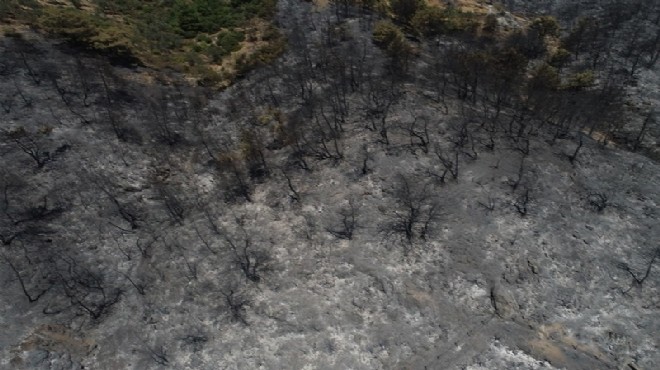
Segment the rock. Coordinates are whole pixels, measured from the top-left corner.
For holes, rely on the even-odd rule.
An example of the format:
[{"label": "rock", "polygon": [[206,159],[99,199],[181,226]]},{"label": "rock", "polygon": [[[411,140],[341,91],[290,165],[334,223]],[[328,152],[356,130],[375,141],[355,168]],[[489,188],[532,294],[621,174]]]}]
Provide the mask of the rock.
[{"label": "rock", "polygon": [[500,284],[495,284],[491,289],[491,301],[497,315],[502,318],[510,318],[514,317],[519,307],[512,293],[504,288]]},{"label": "rock", "polygon": [[528,260],[528,265],[530,269],[533,274],[539,274],[540,271],[538,266],[534,263],[533,262]]}]

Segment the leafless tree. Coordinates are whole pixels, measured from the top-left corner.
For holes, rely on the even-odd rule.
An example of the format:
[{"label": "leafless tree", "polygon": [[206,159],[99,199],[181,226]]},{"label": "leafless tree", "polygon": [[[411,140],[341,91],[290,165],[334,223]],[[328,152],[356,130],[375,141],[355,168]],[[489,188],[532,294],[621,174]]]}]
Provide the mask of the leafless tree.
[{"label": "leafless tree", "polygon": [[523,217],[527,215],[529,210],[528,208],[530,203],[531,198],[530,197],[530,192],[528,188],[525,188],[522,192],[522,194],[518,196],[516,200],[514,201],[513,205],[521,217]]},{"label": "leafless tree", "polygon": [[182,347],[187,347],[194,352],[198,352],[202,350],[205,343],[207,343],[209,339],[208,335],[204,329],[200,327],[192,328],[190,333],[179,339],[182,341]]},{"label": "leafless tree", "polygon": [[427,154],[429,149],[430,139],[428,125],[429,125],[429,121],[427,117],[417,115],[411,111],[411,115],[413,118],[412,122],[402,124],[404,130],[408,133],[410,140],[410,146],[414,152],[414,148],[421,148],[423,153]]},{"label": "leafless tree", "polygon": [[297,191],[290,178],[284,169],[281,169],[282,173],[284,176],[287,182],[288,187],[291,193],[289,195],[292,201],[295,202],[300,202],[301,198],[300,193]]},{"label": "leafless tree", "polygon": [[418,240],[426,240],[434,223],[439,219],[441,208],[435,197],[429,184],[422,184],[413,182],[402,175],[398,175],[393,195],[396,205],[394,211],[390,214],[389,221],[383,226],[382,231],[388,236],[398,236],[403,243],[404,253],[408,253],[413,249],[414,243]]},{"label": "leafless tree", "polygon": [[16,93],[21,99],[23,103],[23,107],[25,108],[29,108],[33,107],[33,101],[32,97],[28,96],[19,82],[18,78],[15,77],[17,76],[13,76],[12,78]]},{"label": "leafless tree", "polygon": [[[153,91],[147,99],[146,105],[150,114],[147,121],[154,130],[156,138],[170,146],[177,145],[183,141],[183,137],[181,133],[173,127],[171,113],[170,101],[169,97],[164,89]],[[175,117],[174,121],[183,120],[186,118],[184,117]],[[179,122],[179,124],[183,124],[183,122]]]},{"label": "leafless tree", "polygon": [[146,284],[136,279],[131,277],[130,275],[126,273],[120,272],[121,275],[125,277],[128,282],[134,287],[139,294],[144,296],[146,294],[146,290],[147,286]]},{"label": "leafless tree", "polygon": [[584,143],[583,140],[583,135],[580,131],[580,133],[578,133],[578,143],[573,153],[569,155],[568,156],[569,161],[573,164],[574,164],[578,157],[579,153],[582,148]]},{"label": "leafless tree", "polygon": [[119,113],[121,113],[121,107],[116,98],[115,97],[115,92],[112,84],[121,81],[114,73],[110,66],[106,65],[99,65],[97,71],[102,82],[103,92],[103,107],[107,116],[108,121],[115,135],[119,141],[140,143],[142,139],[136,128],[125,125],[122,121]]},{"label": "leafless tree", "polygon": [[373,159],[371,154],[367,146],[363,144],[362,151],[362,159],[361,163],[362,165],[360,169],[362,175],[366,175],[372,172],[372,170],[369,166],[369,162]]},{"label": "leafless tree", "polygon": [[493,197],[488,197],[487,201],[483,202],[482,201],[478,201],[478,204],[485,208],[487,211],[491,212],[495,210],[496,201],[495,200]]},{"label": "leafless tree", "polygon": [[523,156],[518,167],[518,169],[516,173],[516,178],[513,180],[511,180],[509,185],[511,186],[513,191],[515,192],[523,181],[525,177],[525,156]]},{"label": "leafless tree", "polygon": [[221,234],[227,244],[232,255],[233,262],[240,270],[249,281],[256,282],[261,281],[263,273],[269,270],[272,259],[267,250],[261,249],[255,246],[252,239],[241,223],[237,220],[237,227],[240,231],[241,237],[233,238],[224,230],[218,230]]},{"label": "leafless tree", "polygon": [[642,143],[649,127],[653,125],[656,121],[655,111],[651,110],[646,116],[643,122],[638,134],[635,139],[633,146],[633,151],[639,150],[642,145]]},{"label": "leafless tree", "polygon": [[454,180],[458,179],[459,173],[459,150],[455,147],[452,152],[448,153],[439,146],[436,146],[435,151],[436,156],[444,168],[444,173],[440,176],[443,183],[444,179],[447,172],[449,172]]},{"label": "leafless tree", "polygon": [[140,223],[142,220],[141,212],[133,205],[120,200],[116,190],[115,191],[116,186],[106,177],[102,175],[98,175],[96,176],[87,176],[91,183],[95,184],[96,188],[106,195],[107,197],[114,206],[121,218],[129,224],[131,230],[135,230],[139,228]]},{"label": "leafless tree", "polygon": [[178,197],[176,192],[168,186],[164,184],[158,185],[158,192],[161,198],[169,216],[171,217],[172,221],[180,225],[182,225],[186,215],[186,207],[185,202],[179,195]]},{"label": "leafless tree", "polygon": [[653,266],[655,262],[660,256],[660,247],[656,247],[650,254],[650,259],[646,267],[644,275],[638,274],[634,272],[632,268],[627,263],[623,262],[619,263],[618,267],[629,273],[633,279],[632,283],[629,289],[622,293],[627,293],[634,287],[641,288],[643,284],[650,274]]},{"label": "leafless tree", "polygon": [[142,258],[147,258],[151,256],[151,251],[155,243],[161,239],[158,235],[151,234],[146,237],[146,241],[138,237],[135,240],[135,248],[139,251]]},{"label": "leafless tree", "polygon": [[228,288],[220,293],[225,297],[225,304],[228,311],[230,315],[231,320],[242,323],[244,325],[249,325],[246,319],[246,307],[249,305],[250,301],[244,294],[234,288]]},{"label": "leafless tree", "polygon": [[43,53],[41,50],[37,49],[37,47],[28,40],[24,38],[14,38],[14,42],[16,47],[17,57],[24,67],[27,72],[27,74],[35,85],[38,86],[41,84],[42,78],[41,73],[34,68],[30,59],[30,56],[38,56]]},{"label": "leafless tree", "polygon": [[178,241],[175,240],[170,243],[172,247],[178,251],[181,257],[186,268],[185,272],[185,276],[190,280],[198,280],[198,266],[197,262],[190,260],[186,255],[184,249]]},{"label": "leafless tree", "polygon": [[402,99],[403,93],[398,83],[393,79],[387,79],[371,77],[366,82],[366,90],[362,93],[363,108],[367,119],[371,122],[370,129],[379,133],[383,143],[389,145],[389,128],[390,124],[388,120],[393,108]]},{"label": "leafless tree", "polygon": [[241,153],[249,174],[252,178],[257,179],[267,177],[270,173],[270,167],[266,159],[267,154],[266,151],[265,139],[260,131],[255,124],[255,127],[243,128],[241,131],[240,139]]},{"label": "leafless tree", "polygon": [[31,132],[20,126],[19,128],[11,130],[5,130],[3,133],[5,140],[14,143],[19,149],[30,157],[35,163],[39,169],[43,168],[46,164],[54,159],[54,155],[51,155],[50,151],[46,150],[47,142],[45,138],[51,130],[47,127],[43,127],[39,132]]},{"label": "leafless tree", "polygon": [[51,65],[52,66],[47,66],[44,76],[50,81],[67,109],[84,124],[89,124],[90,122],[83,114],[78,111],[74,105],[74,98],[78,91],[73,90],[75,87],[66,86],[66,76],[61,73],[56,67]]},{"label": "leafless tree", "polygon": [[14,107],[16,92],[12,91],[2,91],[0,97],[0,107],[2,107],[3,111],[7,114],[11,113],[13,107]]},{"label": "leafless tree", "polygon": [[155,347],[149,346],[147,347],[147,351],[153,361],[162,366],[168,366],[169,362],[167,352],[164,346],[160,345],[161,346],[153,346]]},{"label": "leafless tree", "polygon": [[[25,273],[24,269],[34,270],[35,268],[34,264],[28,258],[24,260],[27,266],[25,267],[18,266],[16,262],[13,262],[4,252],[1,259],[9,266],[20,285],[22,291],[30,303],[36,302],[52,289],[55,284],[51,277],[49,277],[47,272],[41,271],[37,268],[36,271],[28,271],[29,276],[24,277]],[[36,280],[36,283],[32,284],[30,283]]]},{"label": "leafless tree", "polygon": [[348,207],[341,209],[338,213],[340,219],[340,223],[339,227],[330,227],[326,229],[329,233],[336,237],[340,239],[344,239],[351,240],[355,231],[359,227],[357,220],[359,216],[359,206],[353,198],[349,198]]},{"label": "leafless tree", "polygon": [[93,319],[99,319],[115,304],[120,300],[124,290],[109,283],[102,271],[94,271],[76,259],[66,254],[57,254],[49,256],[47,267],[51,270],[56,282],[56,288],[60,293],[59,297],[69,302],[63,304],[60,299],[51,300],[46,308],[42,311],[47,314],[57,314],[69,308],[74,308],[89,315]]}]

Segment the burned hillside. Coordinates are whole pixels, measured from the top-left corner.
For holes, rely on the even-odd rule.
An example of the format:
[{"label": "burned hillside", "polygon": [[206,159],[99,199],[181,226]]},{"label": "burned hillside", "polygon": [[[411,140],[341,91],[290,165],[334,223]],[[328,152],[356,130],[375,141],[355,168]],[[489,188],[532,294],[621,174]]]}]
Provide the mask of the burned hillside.
[{"label": "burned hillside", "polygon": [[650,369],[658,367],[660,255],[660,174],[657,115],[660,8],[654,1],[615,1],[584,7],[577,14],[559,2],[541,13],[519,12],[515,4],[459,1],[454,4],[405,0],[378,2],[279,0],[274,20],[288,46],[277,59],[253,60],[229,87],[214,85],[180,71],[114,63],[100,52],[23,27],[6,32],[0,40],[0,188],[0,275],[5,287],[0,306],[0,368],[14,369],[560,369]]}]

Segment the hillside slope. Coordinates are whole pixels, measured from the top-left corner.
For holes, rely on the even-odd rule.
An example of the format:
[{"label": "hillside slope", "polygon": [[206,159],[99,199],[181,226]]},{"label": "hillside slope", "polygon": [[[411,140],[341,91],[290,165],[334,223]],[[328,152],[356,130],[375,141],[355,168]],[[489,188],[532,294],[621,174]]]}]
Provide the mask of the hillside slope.
[{"label": "hillside slope", "polygon": [[[547,55],[520,57],[529,44],[483,34],[481,22],[474,37],[451,21],[470,18],[458,12],[442,13],[449,33],[428,38],[412,34],[408,25],[383,20],[365,8],[323,8],[304,1],[279,0],[277,21],[288,40],[287,53],[220,92],[186,84],[183,78],[144,79],[143,67],[120,68],[93,54],[30,32],[0,39],[1,162],[0,277],[6,287],[0,301],[0,369],[545,369],[654,369],[660,364],[658,345],[660,298],[660,164],[644,154],[653,153],[654,134],[635,141],[647,112],[629,81],[620,89],[606,89],[618,74],[598,65],[588,74],[581,66],[592,58],[581,53],[554,75],[544,64]],[[657,66],[641,67],[636,82],[657,79]],[[547,35],[541,42],[555,43],[559,36]],[[658,129],[654,120],[649,119],[648,133]],[[498,22],[514,19],[505,12]],[[649,94],[645,104],[657,104]]]}]

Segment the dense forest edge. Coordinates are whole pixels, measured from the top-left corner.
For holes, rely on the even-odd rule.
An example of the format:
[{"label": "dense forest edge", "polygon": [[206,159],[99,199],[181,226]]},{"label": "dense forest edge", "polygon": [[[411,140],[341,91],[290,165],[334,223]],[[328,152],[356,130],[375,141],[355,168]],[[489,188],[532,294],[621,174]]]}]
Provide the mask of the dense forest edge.
[{"label": "dense forest edge", "polygon": [[284,41],[281,35],[271,22],[274,15],[276,2],[272,0],[234,1],[148,1],[132,0],[110,1],[102,0],[84,1],[43,2],[28,0],[9,0],[0,5],[0,20],[8,23],[4,34],[14,34],[21,25],[30,27],[50,36],[60,37],[74,45],[93,51],[109,59],[113,64],[129,66],[146,66],[161,70],[171,70],[188,74],[201,84],[211,86],[226,86],[235,78],[258,65],[267,63],[282,53]]}]

